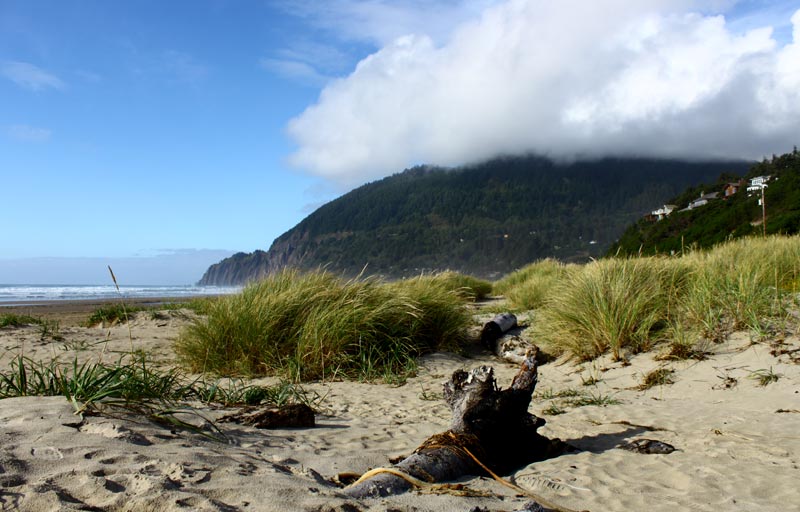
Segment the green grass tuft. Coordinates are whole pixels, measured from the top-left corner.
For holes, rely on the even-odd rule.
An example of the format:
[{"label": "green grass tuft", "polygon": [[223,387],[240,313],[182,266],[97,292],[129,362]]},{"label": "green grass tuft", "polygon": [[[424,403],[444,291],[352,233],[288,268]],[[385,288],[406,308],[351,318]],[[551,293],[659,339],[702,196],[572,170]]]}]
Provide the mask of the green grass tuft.
[{"label": "green grass tuft", "polygon": [[126,355],[114,364],[96,363],[78,363],[77,359],[67,365],[52,361],[48,364],[19,356],[11,362],[9,371],[0,371],[0,399],[24,396],[64,396],[75,406],[76,413],[101,411],[108,407],[116,407],[144,414],[157,421],[192,430],[198,430],[197,426],[180,419],[179,414],[188,414],[203,418],[186,403],[197,400],[205,403],[226,405],[251,405],[264,404],[279,406],[289,403],[303,403],[316,406],[321,399],[310,394],[295,385],[284,383],[269,387],[215,382],[188,379],[177,369],[158,369],[148,364],[144,357]]},{"label": "green grass tuft", "polygon": [[783,375],[774,372],[771,366],[769,370],[763,369],[756,370],[751,372],[749,377],[757,381],[758,385],[764,387],[770,384],[778,381]]},{"label": "green grass tuft", "polygon": [[646,390],[656,386],[660,386],[672,384],[674,383],[673,374],[674,374],[674,370],[666,368],[658,368],[642,376],[642,382],[638,387],[639,390]]},{"label": "green grass tuft", "polygon": [[41,319],[26,315],[8,314],[0,315],[0,328],[5,327],[19,327],[29,325],[39,325],[43,322]]},{"label": "green grass tuft", "polygon": [[92,312],[85,322],[85,325],[90,326],[101,324],[105,326],[118,324],[127,322],[131,314],[144,310],[144,308],[138,307],[127,307],[121,304],[112,304],[101,307]]},{"label": "green grass tuft", "polygon": [[580,360],[589,360],[611,350],[616,360],[621,358],[623,348],[636,352],[647,350],[659,336],[669,313],[675,291],[681,285],[679,276],[670,265],[654,258],[634,258],[630,259],[606,259],[588,264],[579,272],[572,273],[571,278],[559,283],[547,305],[540,312],[534,325],[534,336],[556,352],[565,352]]},{"label": "green grass tuft", "polygon": [[388,284],[372,279],[347,281],[324,271],[304,273],[287,269],[246,287],[240,294],[223,297],[209,305],[208,315],[198,319],[183,332],[175,347],[181,360],[191,371],[212,372],[223,375],[280,375],[293,381],[333,378],[383,379],[389,381],[401,380],[415,370],[415,357],[430,351],[460,348],[471,319],[464,305],[464,296],[446,280],[435,276],[424,276]]}]

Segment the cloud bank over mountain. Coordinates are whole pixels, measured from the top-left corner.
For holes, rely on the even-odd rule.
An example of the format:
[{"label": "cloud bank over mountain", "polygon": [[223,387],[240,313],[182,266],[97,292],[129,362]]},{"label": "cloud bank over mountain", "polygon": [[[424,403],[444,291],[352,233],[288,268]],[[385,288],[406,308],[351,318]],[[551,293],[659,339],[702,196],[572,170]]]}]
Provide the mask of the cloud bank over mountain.
[{"label": "cloud bank over mountain", "polygon": [[478,18],[459,24],[444,43],[423,33],[399,36],[361,61],[349,76],[329,82],[316,102],[288,123],[288,132],[297,146],[289,160],[294,166],[348,187],[421,163],[458,165],[505,154],[532,152],[567,159],[611,154],[703,158],[723,157],[754,158],[791,149],[800,135],[800,10],[794,12],[792,41],[778,42],[771,26],[741,28],[720,14],[708,14],[709,2],[657,1],[511,0],[487,7]]}]

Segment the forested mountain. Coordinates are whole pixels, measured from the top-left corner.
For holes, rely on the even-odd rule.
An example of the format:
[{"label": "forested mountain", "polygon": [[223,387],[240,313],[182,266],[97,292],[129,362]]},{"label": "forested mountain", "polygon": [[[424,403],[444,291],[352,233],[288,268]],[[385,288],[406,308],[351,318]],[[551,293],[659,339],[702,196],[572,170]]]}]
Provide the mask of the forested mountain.
[{"label": "forested mountain", "polygon": [[712,180],[724,173],[734,174],[746,172],[749,164],[742,162],[693,162],[645,159],[608,159],[558,164],[542,157],[499,158],[482,164],[453,169],[420,166],[360,187],[324,205],[274,241],[267,253],[237,254],[209,268],[200,284],[239,284],[286,266],[313,268],[321,266],[350,275],[357,274],[366,266],[366,273],[398,277],[432,270],[451,269],[486,277],[496,277],[539,258],[552,257],[575,261],[604,254],[626,227],[690,185]]},{"label": "forested mountain", "polygon": [[[643,218],[627,229],[616,243],[610,248],[609,253],[634,254],[639,253],[648,254],[677,252],[689,247],[706,248],[731,238],[757,234],[796,234],[800,232],[800,154],[795,147],[793,152],[753,165],[746,173],[722,175],[715,181],[689,188],[666,202],[675,206],[676,210],[662,220],[656,221]],[[752,178],[768,177],[764,191],[765,207],[762,212],[760,190],[747,191]],[[717,193],[718,197],[710,200],[707,204],[688,209],[689,204],[703,195]],[[738,191],[726,197],[725,190],[731,185],[738,185]],[[762,224],[762,216],[766,212],[766,230]]]}]

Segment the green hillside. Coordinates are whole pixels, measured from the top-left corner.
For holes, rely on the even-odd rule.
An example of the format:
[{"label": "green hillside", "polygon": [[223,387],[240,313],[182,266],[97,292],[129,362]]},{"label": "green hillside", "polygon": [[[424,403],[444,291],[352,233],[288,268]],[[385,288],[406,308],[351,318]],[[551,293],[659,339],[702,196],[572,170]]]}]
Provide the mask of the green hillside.
[{"label": "green hillside", "polygon": [[[739,175],[727,173],[715,181],[691,187],[665,203],[676,205],[676,210],[662,220],[655,221],[642,218],[624,232],[617,243],[613,244],[609,250],[609,254],[650,254],[678,252],[688,247],[707,248],[729,239],[756,234],[795,234],[800,232],[800,154],[796,149],[792,152],[753,165],[748,172]],[[770,176],[765,190],[766,230],[762,224],[762,208],[760,204],[761,192],[748,193],[746,189],[752,179],[761,176]],[[703,194],[718,192],[720,198],[711,200],[708,204],[687,210],[688,205]],[[741,182],[738,192],[724,198],[724,191],[727,184]]]},{"label": "green hillside", "polygon": [[399,277],[448,268],[483,277],[496,277],[540,258],[553,257],[568,261],[581,261],[602,255],[632,222],[692,184],[712,180],[724,173],[745,173],[749,164],[741,162],[714,162],[694,163],[670,160],[638,159],[608,159],[558,164],[542,157],[501,158],[477,165],[455,169],[417,167],[358,188],[321,207],[290,230],[276,239],[266,254],[241,254],[212,266],[203,278],[202,284],[237,284],[287,267],[314,268],[321,266],[347,274],[358,274],[366,265],[367,273]]}]

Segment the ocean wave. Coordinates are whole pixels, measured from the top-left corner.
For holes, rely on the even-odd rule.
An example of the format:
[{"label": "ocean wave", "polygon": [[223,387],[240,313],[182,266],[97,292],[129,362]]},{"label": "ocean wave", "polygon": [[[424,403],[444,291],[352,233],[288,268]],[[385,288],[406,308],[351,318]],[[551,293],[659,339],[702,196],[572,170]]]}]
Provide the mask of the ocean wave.
[{"label": "ocean wave", "polygon": [[69,300],[88,300],[124,298],[177,297],[186,297],[229,294],[239,292],[242,287],[194,286],[120,286],[119,292],[114,285],[31,285],[0,285],[0,303]]}]

